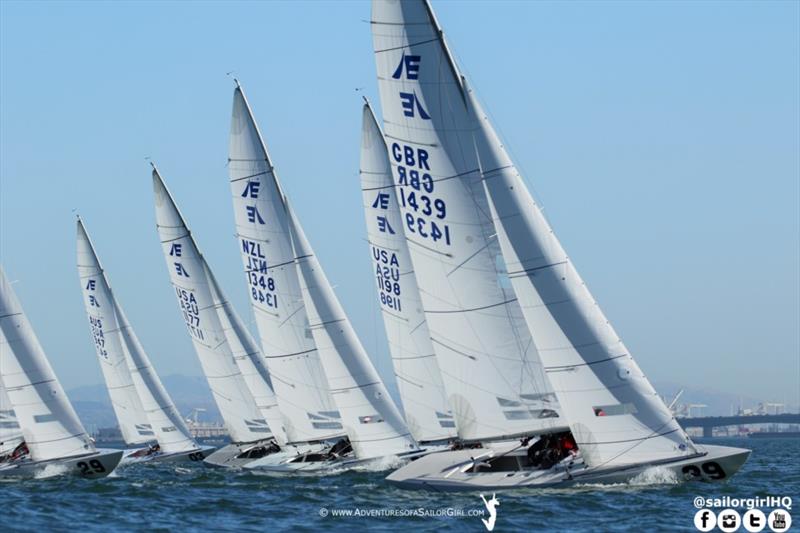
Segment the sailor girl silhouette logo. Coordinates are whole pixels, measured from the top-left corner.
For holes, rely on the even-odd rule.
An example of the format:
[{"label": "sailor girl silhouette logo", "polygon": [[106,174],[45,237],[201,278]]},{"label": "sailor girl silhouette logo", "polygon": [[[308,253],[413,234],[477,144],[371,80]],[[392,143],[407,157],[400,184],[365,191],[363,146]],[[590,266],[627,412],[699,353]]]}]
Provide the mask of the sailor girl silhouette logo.
[{"label": "sailor girl silhouette logo", "polygon": [[500,504],[498,499],[496,498],[496,494],[493,494],[492,498],[488,502],[482,493],[481,498],[485,506],[489,513],[489,519],[481,519],[485,526],[487,530],[491,532],[494,529],[497,516],[497,512],[496,507]]}]

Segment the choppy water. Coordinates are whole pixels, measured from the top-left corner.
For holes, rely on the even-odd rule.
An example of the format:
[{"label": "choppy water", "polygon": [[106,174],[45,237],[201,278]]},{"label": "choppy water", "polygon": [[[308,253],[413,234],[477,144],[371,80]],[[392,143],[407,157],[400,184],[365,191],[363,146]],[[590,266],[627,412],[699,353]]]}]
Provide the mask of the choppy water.
[{"label": "choppy water", "polygon": [[[385,474],[373,472],[353,472],[325,477],[275,478],[192,465],[138,465],[122,470],[103,480],[88,480],[70,477],[0,482],[0,531],[128,530],[223,531],[345,530],[349,529],[435,531],[443,530],[486,531],[479,516],[446,516],[454,512],[485,509],[478,494],[415,492],[394,488],[382,480]],[[592,531],[645,530],[694,531],[693,518],[695,511],[693,500],[696,496],[719,497],[791,496],[800,503],[800,439],[714,439],[714,443],[753,448],[753,454],[741,471],[727,482],[715,484],[696,483],[676,484],[666,483],[657,474],[634,485],[591,486],[559,490],[529,490],[500,493],[495,531],[570,530]],[[359,511],[394,509],[407,513],[415,509],[442,516],[369,517],[334,517],[333,512],[341,509]],[[796,527],[800,522],[800,505],[792,513]]]}]

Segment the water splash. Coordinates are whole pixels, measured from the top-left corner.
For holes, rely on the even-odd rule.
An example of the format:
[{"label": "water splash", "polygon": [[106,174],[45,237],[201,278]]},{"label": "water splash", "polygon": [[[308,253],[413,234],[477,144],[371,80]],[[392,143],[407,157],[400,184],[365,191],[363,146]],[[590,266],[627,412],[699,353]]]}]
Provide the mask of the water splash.
[{"label": "water splash", "polygon": [[678,485],[681,481],[676,473],[672,470],[662,466],[655,466],[647,469],[634,477],[628,481],[628,485],[633,486],[670,485]]},{"label": "water splash", "polygon": [[368,461],[353,468],[353,470],[364,472],[384,472],[389,470],[393,470],[398,468],[408,461],[397,456],[385,456]]},{"label": "water splash", "polygon": [[65,464],[59,463],[52,463],[45,465],[45,467],[34,474],[34,479],[46,479],[50,478],[64,475],[69,472],[69,468]]}]

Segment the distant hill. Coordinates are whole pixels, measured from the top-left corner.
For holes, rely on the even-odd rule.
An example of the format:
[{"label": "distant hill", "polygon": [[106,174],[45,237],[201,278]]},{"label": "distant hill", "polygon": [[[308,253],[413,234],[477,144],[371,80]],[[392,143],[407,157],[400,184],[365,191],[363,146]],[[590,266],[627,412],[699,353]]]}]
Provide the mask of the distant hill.
[{"label": "distant hill", "polygon": [[[746,408],[754,408],[760,401],[752,397],[716,391],[712,389],[705,389],[685,387],[669,382],[654,382],[654,387],[668,404],[680,390],[685,390],[677,403],[682,404],[703,404],[708,407],[693,409],[693,416],[727,415],[731,413],[731,406],[737,407],[741,404]],[[207,383],[204,377],[173,374],[163,378],[163,382],[183,417],[189,417],[194,408],[206,409],[198,416],[201,422],[222,422],[221,418]],[[112,427],[117,425],[105,385],[100,384],[78,387],[67,392],[79,416],[90,431],[103,427]],[[397,399],[395,384],[391,382],[388,387],[393,398]],[[789,411],[796,411],[798,406],[787,406]]]},{"label": "distant hill", "polygon": [[[200,422],[221,422],[221,418],[207,383],[204,377],[173,374],[162,378],[162,382],[175,403],[177,408],[184,417],[189,417],[194,408],[205,409],[199,416]],[[112,427],[117,425],[107,390],[104,384],[97,384],[70,389],[67,393],[84,425],[91,431],[101,427]]]}]

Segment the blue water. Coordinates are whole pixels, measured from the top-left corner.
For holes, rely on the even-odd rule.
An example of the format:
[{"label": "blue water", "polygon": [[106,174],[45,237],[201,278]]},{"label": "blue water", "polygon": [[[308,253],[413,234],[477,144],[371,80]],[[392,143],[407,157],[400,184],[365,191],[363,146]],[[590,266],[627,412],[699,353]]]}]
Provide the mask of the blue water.
[{"label": "blue water", "polygon": [[[140,465],[121,470],[107,479],[89,480],[70,477],[0,482],[0,531],[60,531],[73,530],[106,531],[134,530],[139,531],[336,531],[362,529],[381,531],[438,531],[443,530],[486,531],[479,516],[333,517],[334,510],[422,509],[429,514],[485,509],[478,493],[438,493],[400,490],[387,484],[379,472],[353,472],[324,477],[275,478],[189,465]],[[553,530],[565,531],[694,530],[694,496],[721,497],[792,496],[799,507],[792,513],[796,527],[800,522],[800,439],[714,439],[711,443],[751,448],[754,452],[739,474],[722,483],[662,484],[656,479],[634,486],[590,487],[556,490],[529,490],[500,493],[495,532]],[[328,517],[320,516],[320,508],[328,509]]]}]

